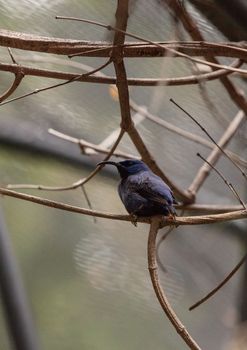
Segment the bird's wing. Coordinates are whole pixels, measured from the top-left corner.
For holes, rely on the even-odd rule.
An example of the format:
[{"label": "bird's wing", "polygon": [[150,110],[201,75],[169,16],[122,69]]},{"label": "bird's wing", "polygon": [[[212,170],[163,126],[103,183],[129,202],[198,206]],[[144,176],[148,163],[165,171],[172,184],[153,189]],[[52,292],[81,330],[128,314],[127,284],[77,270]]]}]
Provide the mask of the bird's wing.
[{"label": "bird's wing", "polygon": [[135,178],[133,182],[130,182],[131,189],[146,199],[160,204],[171,206],[174,202],[173,195],[171,189],[164,183],[162,179],[155,175],[147,172],[143,172],[142,174],[138,174],[138,177]]}]

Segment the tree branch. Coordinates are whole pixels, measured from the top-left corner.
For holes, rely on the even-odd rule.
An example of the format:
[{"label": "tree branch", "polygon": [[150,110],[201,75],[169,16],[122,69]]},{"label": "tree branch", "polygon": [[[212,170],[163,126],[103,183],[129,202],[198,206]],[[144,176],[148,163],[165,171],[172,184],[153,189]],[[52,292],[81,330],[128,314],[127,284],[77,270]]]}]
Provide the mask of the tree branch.
[{"label": "tree branch", "polygon": [[[98,42],[48,37],[0,29],[0,46],[14,48],[24,50],[57,54],[62,55],[69,55],[75,53],[87,51],[86,56],[93,57],[109,57],[112,50],[112,45],[107,42],[96,41]],[[178,41],[162,42],[156,42],[164,46],[163,48],[152,44],[143,44],[143,42],[139,42],[135,43],[131,42],[126,42],[124,45],[124,57],[162,57],[164,52],[164,47],[173,48],[181,52],[191,56],[203,56],[207,54],[219,56],[238,58],[245,60],[247,59],[247,46],[244,42],[238,43],[233,42],[215,43],[207,42],[200,40],[182,42]],[[99,49],[101,51],[94,51]]]},{"label": "tree branch", "polygon": [[[213,165],[216,164],[216,163],[222,154],[222,149],[225,148],[238,129],[245,117],[245,114],[241,111],[237,113],[237,114],[230,123],[228,127],[218,142],[215,146],[213,150],[207,158],[207,162],[208,162]],[[188,191],[191,191],[192,193],[196,193],[200,188],[208,176],[210,172],[211,168],[207,163],[204,163],[199,170],[193,181],[191,185],[189,186]],[[233,160],[230,157],[231,161]]]},{"label": "tree branch", "polygon": [[159,217],[154,217],[151,221],[148,242],[148,267],[150,275],[154,290],[161,306],[166,315],[178,333],[190,348],[191,349],[201,350],[199,346],[194,340],[188,332],[185,327],[181,322],[172,308],[161,286],[159,278],[158,271],[156,256],[156,238],[158,231],[160,227],[160,221]]},{"label": "tree branch", "polygon": [[[229,70],[223,69],[218,69],[218,70],[208,73],[194,75],[177,78],[127,78],[128,84],[130,86],[154,86],[158,85],[173,86],[181,86],[185,85],[198,84],[200,80],[207,81],[211,81],[217,79],[222,76],[232,74]],[[71,80],[79,76],[79,73],[74,73],[51,70],[31,67],[24,65],[21,66],[23,75],[27,75],[34,76],[50,78],[54,79]],[[90,83],[111,84],[116,84],[116,79],[117,78],[105,75],[103,76],[94,75],[86,76],[82,75],[75,81],[81,81]],[[0,71],[6,71],[11,72],[17,74],[19,69],[18,65],[12,64],[0,63]],[[241,64],[241,60],[235,60],[229,67],[238,68]]]}]

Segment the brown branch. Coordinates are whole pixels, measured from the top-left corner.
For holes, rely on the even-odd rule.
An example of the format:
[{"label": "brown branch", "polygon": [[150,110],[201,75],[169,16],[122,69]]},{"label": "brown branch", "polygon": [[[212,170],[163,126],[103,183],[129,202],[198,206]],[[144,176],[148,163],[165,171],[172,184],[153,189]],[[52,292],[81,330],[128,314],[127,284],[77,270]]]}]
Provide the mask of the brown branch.
[{"label": "brown branch", "polygon": [[197,152],[197,156],[198,156],[217,173],[229,188],[234,195],[240,203],[244,209],[247,209],[245,204],[240,197],[233,185],[230,183],[229,182],[219,170],[214,167],[211,163],[198,153]]},{"label": "brown branch", "polygon": [[[164,45],[157,43],[148,39],[132,33],[125,31],[127,30],[120,29],[120,27],[112,27],[111,25],[107,25],[99,22],[85,19],[81,18],[62,16],[56,16],[57,19],[60,19],[76,21],[93,24],[97,26],[103,27],[110,31],[114,31],[116,33],[122,34],[122,35],[131,37],[135,39],[140,40],[146,43],[157,46],[164,50],[164,52],[166,52],[170,53],[175,56],[175,55],[181,57],[188,59],[190,61],[206,65],[215,68],[219,68],[228,70],[232,72],[237,72],[242,74],[245,75],[247,74],[247,70],[236,68],[231,67],[221,64],[210,61],[208,61],[192,57],[179,51],[177,51],[177,49],[165,47]],[[115,50],[114,48],[113,51]]]},{"label": "brown branch", "polygon": [[[241,205],[236,205],[216,204],[196,204],[186,205],[182,205],[178,204],[180,205],[175,205],[176,210],[177,209],[180,209],[184,211],[197,212],[206,212],[211,214],[214,213],[224,213],[233,211],[237,211],[242,210],[243,206]],[[247,205],[245,202],[245,206]]]},{"label": "brown branch", "polygon": [[[180,19],[184,26],[187,31],[193,39],[199,41],[203,45],[205,44],[203,35],[200,31],[195,22],[181,2],[177,0],[165,0],[168,6],[175,12],[176,16]],[[243,110],[247,115],[247,101],[242,91],[237,88],[231,80],[227,77],[221,77],[220,80],[231,98],[239,108]],[[217,56],[208,50],[203,56],[207,59],[214,63],[218,64],[218,60],[213,56]]]},{"label": "brown branch", "polygon": [[154,217],[151,222],[148,240],[148,247],[147,251],[148,255],[148,267],[150,275],[154,290],[161,306],[166,315],[178,333],[189,347],[191,349],[195,349],[200,350],[199,346],[191,336],[188,332],[185,327],[181,322],[172,308],[161,286],[159,278],[158,271],[156,256],[156,238],[158,231],[160,227],[160,221],[159,217]]},{"label": "brown branch", "polygon": [[35,94],[45,91],[62,86],[79,80],[81,76],[87,76],[95,73],[101,70],[107,66],[111,63],[111,58],[99,67],[89,72],[78,75],[64,82],[48,86],[43,88],[37,89],[36,89],[33,91],[17,97],[15,98],[13,98],[4,102],[0,103],[0,106],[7,104],[11,102],[16,101]]},{"label": "brown branch", "polygon": [[[128,1],[117,2],[121,8],[121,12],[117,9],[116,16],[116,26],[122,30],[116,31],[114,37],[113,45],[112,56],[111,55],[113,61],[117,79],[116,84],[118,90],[118,94],[120,106],[121,118],[121,128],[125,130],[128,134],[136,148],[140,154],[143,160],[149,165],[151,169],[173,188],[174,192],[185,202],[192,202],[193,200],[192,196],[190,196],[184,191],[176,186],[161,170],[157,165],[143,141],[132,121],[131,117],[129,101],[129,94],[128,85],[124,62],[123,61],[123,49],[121,46],[124,42],[126,26],[127,26],[127,21]],[[119,47],[115,47],[116,45],[120,45]]]},{"label": "brown branch", "polygon": [[13,82],[9,88],[0,96],[0,103],[9,97],[17,88],[21,82],[24,77],[24,75],[22,71],[21,72],[20,67],[18,67],[19,71],[19,72],[15,74],[15,78]]},{"label": "brown branch", "polygon": [[[223,150],[230,141],[231,139],[234,135],[245,117],[245,114],[241,111],[237,113],[237,114],[234,118],[230,123],[228,127],[210,154],[207,158],[207,162],[208,162],[212,165],[216,164],[216,163],[222,154],[226,154],[228,159],[229,159],[229,155]],[[191,185],[189,186],[188,191],[191,191],[192,193],[196,193],[200,188],[208,176],[210,172],[211,167],[206,163],[202,165],[194,179]],[[236,163],[230,157],[231,162],[234,162],[234,166],[235,164]],[[242,173],[244,171],[240,168]],[[211,140],[213,139],[210,136]],[[239,167],[238,164],[237,167]]]},{"label": "brown branch", "polygon": [[[154,86],[158,85],[173,86],[181,86],[185,85],[198,84],[199,80],[207,81],[211,81],[217,79],[222,76],[231,74],[233,72],[223,69],[219,69],[209,73],[188,76],[177,78],[127,78],[128,85],[133,86]],[[27,75],[50,78],[55,79],[70,80],[78,77],[78,73],[74,73],[51,70],[31,67],[23,65],[21,66],[23,75]],[[107,75],[101,76],[91,75],[89,76],[82,76],[76,81],[81,81],[90,83],[111,84],[116,84],[116,77],[106,76]],[[18,73],[18,67],[14,64],[0,63],[0,71],[8,71],[14,73]],[[241,60],[236,60],[228,67],[239,67],[241,64]]]},{"label": "brown branch", "polygon": [[[123,215],[107,213],[83,208],[59,202],[40,197],[17,192],[15,191],[0,187],[0,192],[3,196],[7,196],[50,207],[70,212],[110,219],[114,220],[118,220],[131,222],[133,221],[133,217],[129,215]],[[195,225],[199,225],[217,223],[243,219],[247,218],[247,210],[238,210],[231,212],[227,212],[219,214],[196,216],[178,217],[174,220],[173,218],[168,217],[164,217],[162,223],[162,227],[173,225],[181,226]],[[143,218],[138,218],[137,222],[147,223],[151,223],[149,216],[145,218],[141,217]]]},{"label": "brown branch", "polygon": [[[110,150],[109,149],[89,142],[83,139],[79,139],[60,132],[51,128],[48,131],[50,134],[67,141],[73,143],[78,144],[85,154],[92,154],[91,150],[94,150],[96,155],[98,153],[104,154],[108,154]],[[129,154],[125,152],[117,151],[115,150],[113,154],[116,157],[120,157],[126,159],[140,159],[140,157],[137,157],[131,154]],[[89,148],[90,152],[87,152]]]},{"label": "brown branch", "polygon": [[15,78],[13,82],[9,88],[0,96],[0,103],[10,96],[17,88],[21,82],[24,76],[24,74],[20,66],[16,61],[14,57],[10,48],[8,48],[8,51],[12,61],[17,68],[16,72],[15,73]]},{"label": "brown branch", "polygon": [[[62,55],[68,55],[80,52],[88,51],[87,56],[94,57],[109,57],[112,50],[112,45],[106,42],[97,42],[78,40],[48,37],[11,31],[2,29],[0,31],[0,46],[9,47],[24,50],[57,54]],[[219,43],[203,42],[200,39],[196,41],[178,42],[173,41],[169,42],[159,42],[157,43],[170,48],[175,48],[179,51],[188,55],[195,56],[203,56],[208,54],[216,56],[232,57],[234,58],[247,59],[247,55],[246,44],[242,42],[241,43],[229,42]],[[152,44],[134,43],[127,43],[124,44],[124,57],[162,57],[165,49]],[[99,51],[89,51],[101,49]]]},{"label": "brown branch", "polygon": [[[226,131],[223,135],[218,144],[204,127],[189,113],[177,103],[172,99],[169,100],[175,105],[194,121],[216,146],[215,150],[211,153],[216,159],[217,160],[221,154],[220,153],[220,152],[226,156],[235,167],[239,170],[246,180],[247,180],[247,176],[241,167],[232,159],[229,156],[224,150],[222,147],[229,141],[236,131],[243,119],[243,117],[247,117],[246,116],[242,111],[240,111],[238,113],[228,127]],[[190,186],[189,192],[196,192],[196,179],[193,180],[194,184]],[[197,181],[197,185],[198,187],[198,183],[200,188],[200,181]],[[212,164],[212,160],[208,160],[211,162]],[[230,138],[229,137],[230,134]],[[222,142],[222,146],[221,145]]]},{"label": "brown branch", "polygon": [[[131,99],[130,102],[130,107],[133,111],[137,112],[146,117],[146,118],[159,125],[170,131],[175,133],[179,135],[196,143],[197,143],[201,144],[211,149],[215,149],[215,145],[211,142],[196,134],[194,134],[188,131],[176,126],[157,116],[153,114],[152,114],[145,109],[139,106]],[[247,167],[247,161],[246,161],[233,152],[229,151],[230,150],[225,150],[229,157],[233,159],[235,162],[244,167]]]},{"label": "brown branch", "polygon": [[234,268],[224,279],[224,280],[219,283],[214,289],[201,299],[190,307],[189,310],[191,311],[206,301],[211,297],[228,282],[232,277],[240,268],[246,261],[247,257],[247,254],[245,254],[238,264],[234,267]]},{"label": "brown branch", "polygon": [[[94,177],[102,168],[104,166],[97,166],[87,177],[80,179],[77,181],[69,185],[65,186],[49,186],[33,184],[11,184],[7,185],[7,188],[12,189],[33,189],[49,191],[61,191],[72,190],[81,187]],[[124,130],[121,129],[118,137],[104,159],[104,161],[107,161],[113,154],[115,150],[119,144],[124,134]]]}]

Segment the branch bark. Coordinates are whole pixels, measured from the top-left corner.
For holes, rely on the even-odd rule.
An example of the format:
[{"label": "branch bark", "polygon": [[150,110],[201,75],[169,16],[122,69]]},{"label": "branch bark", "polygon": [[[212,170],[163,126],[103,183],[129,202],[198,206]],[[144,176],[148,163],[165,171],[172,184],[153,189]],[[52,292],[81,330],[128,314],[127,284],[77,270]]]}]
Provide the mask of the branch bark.
[{"label": "branch bark", "polygon": [[148,267],[150,275],[154,290],[161,306],[166,315],[174,327],[177,332],[189,347],[190,349],[195,350],[200,350],[199,346],[191,336],[174,311],[171,306],[161,286],[158,273],[158,269],[156,255],[156,238],[160,225],[162,219],[158,217],[153,217],[151,222],[148,240]]}]

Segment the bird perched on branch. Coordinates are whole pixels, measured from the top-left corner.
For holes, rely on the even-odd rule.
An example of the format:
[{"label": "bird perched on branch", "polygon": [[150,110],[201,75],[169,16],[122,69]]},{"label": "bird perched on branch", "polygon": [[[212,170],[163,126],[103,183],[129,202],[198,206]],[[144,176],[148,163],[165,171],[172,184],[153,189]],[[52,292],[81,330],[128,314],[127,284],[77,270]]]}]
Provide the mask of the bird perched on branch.
[{"label": "bird perched on branch", "polygon": [[155,175],[145,163],[139,160],[126,160],[121,162],[103,161],[97,165],[108,164],[116,166],[121,178],[118,188],[119,195],[128,213],[134,216],[146,216],[163,215],[168,216],[172,214],[173,218],[176,214],[173,204],[177,203],[170,188],[159,176]]}]

